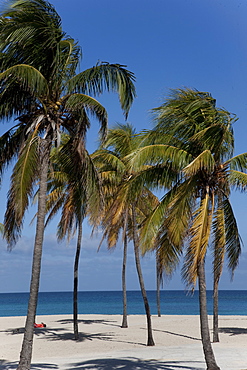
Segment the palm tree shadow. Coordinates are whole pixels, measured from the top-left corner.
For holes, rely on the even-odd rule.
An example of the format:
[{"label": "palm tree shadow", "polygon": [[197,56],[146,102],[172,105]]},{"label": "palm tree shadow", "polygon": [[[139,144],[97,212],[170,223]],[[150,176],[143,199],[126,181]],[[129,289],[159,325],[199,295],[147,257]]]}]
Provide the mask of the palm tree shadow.
[{"label": "palm tree shadow", "polygon": [[[46,327],[47,328],[35,328],[34,331],[34,335],[38,336],[43,335],[47,337],[52,334],[56,334],[56,332],[59,332],[65,330],[63,329],[50,329]],[[21,328],[9,329],[1,331],[4,332],[7,334],[12,335],[23,334],[26,328],[22,327]]]},{"label": "palm tree shadow", "polygon": [[[58,333],[54,330],[47,333],[46,334],[45,339],[52,341],[66,341],[70,340],[75,341],[74,337],[74,333],[70,332]],[[91,334],[79,332],[79,340],[78,338],[77,342],[82,342],[88,340],[92,341],[93,340],[95,339],[108,341],[112,340],[112,336],[101,333]]]},{"label": "palm tree shadow", "polygon": [[24,333],[25,329],[26,328],[22,327],[20,328],[14,328],[14,329],[12,328],[4,330],[1,330],[1,332],[3,332],[9,335],[22,334]]},{"label": "palm tree shadow", "polygon": [[[126,343],[138,345],[146,347],[147,346],[143,343],[135,342],[130,342],[117,339],[114,338],[115,334],[113,333],[95,333],[93,334],[79,332],[79,338],[76,342],[82,342],[87,340],[92,341],[96,339],[96,340],[107,341],[111,342],[112,341],[122,343]],[[46,333],[45,338],[46,340],[55,341],[66,341],[70,340],[75,341],[73,332],[56,333],[55,330],[51,331]]]},{"label": "palm tree shadow", "polygon": [[[58,365],[54,364],[45,363],[31,364],[31,370],[54,370],[59,369]],[[18,362],[9,362],[5,360],[0,360],[0,370],[4,370],[8,369],[9,370],[16,369],[18,365]]]},{"label": "palm tree shadow", "polygon": [[[105,320],[101,319],[97,320],[82,319],[78,320],[78,323],[81,323],[85,325],[98,324],[102,324],[107,325],[116,326],[120,327],[120,324],[114,324],[118,322],[117,321],[109,320]],[[71,319],[61,319],[63,320],[59,320],[56,322],[63,324],[73,324],[73,320]]]},{"label": "palm tree shadow", "polygon": [[154,331],[161,332],[169,334],[176,336],[182,337],[190,339],[197,341],[201,341],[201,339],[199,338],[193,337],[183,334],[176,333],[164,330],[154,329],[152,330]]},{"label": "palm tree shadow", "polygon": [[[43,336],[43,339],[53,341],[75,341],[74,337],[74,333],[71,331],[66,331],[62,328],[50,328],[47,327],[43,328],[35,328],[33,333],[37,336]],[[82,332],[79,333],[79,338],[76,342],[82,342],[87,340],[92,341],[96,339],[103,341],[118,341],[118,342],[134,344],[142,346],[146,346],[145,344],[136,342],[132,342],[117,340],[114,339],[115,334],[110,332],[106,334],[107,333],[95,333],[93,334]],[[14,329],[9,329],[3,331],[6,333],[12,335],[23,334],[25,329],[23,328],[18,328]],[[95,322],[102,321],[106,320],[86,320],[89,321]],[[66,322],[67,324],[67,320],[59,320]]]},{"label": "palm tree shadow", "polygon": [[[90,360],[74,364],[72,364],[65,368],[67,370],[88,370],[92,369],[103,370],[115,370],[119,369],[124,370],[140,370],[138,369],[147,370],[174,370],[178,369],[182,370],[204,370],[203,363],[192,361],[188,362],[188,366],[186,361],[164,361],[166,362],[155,360],[143,360],[136,358],[115,359],[111,358],[102,359]],[[191,363],[195,363],[195,366],[191,367]],[[202,367],[198,367],[199,364]]]},{"label": "palm tree shadow", "polygon": [[223,328],[219,328],[219,332],[222,333],[230,334],[232,336],[236,335],[247,334],[247,328],[230,327],[221,327]]},{"label": "palm tree shadow", "polygon": [[[68,370],[88,370],[92,369],[103,370],[116,370],[121,368],[121,370],[137,370],[141,369],[146,370],[178,370],[176,369],[185,370],[204,370],[203,364],[198,362],[192,361],[188,362],[188,366],[186,361],[181,362],[179,361],[167,361],[147,360],[143,360],[136,358],[115,359],[109,358],[104,359],[90,360],[68,365],[63,369]],[[31,366],[31,370],[55,370],[59,369],[59,366],[55,364],[43,363],[33,363]],[[0,360],[0,370],[13,370],[17,368],[18,362],[9,362],[4,360]],[[194,362],[195,366],[191,366]]]}]

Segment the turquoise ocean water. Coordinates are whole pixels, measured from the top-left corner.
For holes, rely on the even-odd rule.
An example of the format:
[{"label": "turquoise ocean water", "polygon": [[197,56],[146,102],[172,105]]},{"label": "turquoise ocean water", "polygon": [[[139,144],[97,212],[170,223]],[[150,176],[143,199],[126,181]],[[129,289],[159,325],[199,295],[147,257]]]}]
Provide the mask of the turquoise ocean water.
[{"label": "turquoise ocean water", "polygon": [[[78,301],[79,314],[122,314],[122,291],[103,291],[95,292],[79,292]],[[162,315],[199,315],[198,291],[195,291],[194,295],[189,295],[183,291],[171,291],[161,290],[161,311]],[[72,314],[73,310],[72,303],[73,296],[72,292],[40,292],[37,310],[37,315]],[[247,291],[222,291],[219,292],[219,315],[247,315]],[[27,312],[28,293],[0,293],[0,316],[25,316]],[[145,314],[144,307],[140,291],[130,291],[127,293],[128,301],[128,314]],[[157,314],[156,303],[156,291],[147,291],[152,315]],[[207,291],[208,303],[208,313],[212,315],[212,291]]]}]

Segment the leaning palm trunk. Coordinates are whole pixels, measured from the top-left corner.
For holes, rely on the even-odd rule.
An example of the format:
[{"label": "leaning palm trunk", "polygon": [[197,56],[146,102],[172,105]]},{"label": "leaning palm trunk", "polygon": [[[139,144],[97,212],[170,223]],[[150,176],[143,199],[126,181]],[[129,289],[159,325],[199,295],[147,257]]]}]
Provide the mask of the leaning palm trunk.
[{"label": "leaning palm trunk", "polygon": [[30,288],[30,293],[28,307],[28,311],[26,320],[25,329],[19,363],[17,370],[29,370],[31,365],[32,351],[33,342],[34,326],[38,297],[40,276],[44,230],[46,210],[47,175],[48,171],[50,146],[50,142],[47,138],[46,140],[41,140],[40,147],[40,182],[38,200],[38,208],[37,217],[36,232],[33,256],[32,273]]},{"label": "leaning palm trunk", "polygon": [[157,283],[156,290],[156,295],[157,307],[157,311],[158,317],[161,317],[160,300],[160,288],[161,282],[160,269],[160,265],[158,257],[156,255],[156,285]]},{"label": "leaning palm trunk", "polygon": [[147,323],[148,335],[147,346],[153,346],[155,345],[152,334],[151,314],[147,296],[144,284],[144,281],[141,268],[139,250],[138,240],[136,228],[137,228],[136,218],[135,207],[136,206],[132,205],[132,212],[133,226],[132,224],[133,230],[133,237],[134,249],[136,266],[142,295],[144,303],[146,313]]},{"label": "leaning palm trunk", "polygon": [[210,340],[210,337],[208,321],[207,306],[206,290],[205,267],[205,262],[204,260],[199,263],[198,269],[199,287],[200,314],[201,336],[203,348],[205,359],[207,366],[207,370],[221,370],[217,365]]},{"label": "leaning palm trunk", "polygon": [[125,233],[124,240],[123,261],[122,270],[122,284],[123,302],[123,315],[121,328],[126,328],[128,327],[127,318],[127,300],[126,281],[126,271],[127,253],[127,244],[128,246],[127,240],[127,236]]},{"label": "leaning palm trunk", "polygon": [[82,235],[82,223],[80,220],[78,228],[77,246],[75,259],[74,266],[74,281],[73,300],[73,316],[74,334],[75,340],[79,340],[78,323],[78,270],[80,254],[81,249]]},{"label": "leaning palm trunk", "polygon": [[214,279],[213,302],[213,342],[219,342],[219,334],[218,317],[218,292],[219,280],[216,276]]}]

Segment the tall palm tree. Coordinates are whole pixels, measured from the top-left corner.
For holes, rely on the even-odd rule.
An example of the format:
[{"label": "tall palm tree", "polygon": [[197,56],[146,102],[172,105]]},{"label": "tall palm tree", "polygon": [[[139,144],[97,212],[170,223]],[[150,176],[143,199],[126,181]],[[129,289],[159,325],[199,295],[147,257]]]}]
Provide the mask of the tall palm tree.
[{"label": "tall palm tree", "polygon": [[110,223],[110,226],[108,225],[109,219],[106,224],[107,215],[111,207],[118,188],[121,183],[126,171],[126,165],[122,160],[127,152],[131,151],[133,144],[132,140],[133,130],[131,126],[127,124],[128,125],[118,125],[109,131],[103,148],[93,153],[92,157],[96,166],[97,166],[102,180],[102,189],[104,194],[105,206],[105,216],[103,216],[102,222],[104,233],[99,248],[106,237],[107,239],[109,249],[115,247],[121,230],[122,230],[123,248],[122,277],[123,310],[123,312],[121,328],[128,328],[127,311],[127,298],[126,275],[128,240],[128,233],[129,215],[127,210],[125,210],[114,224]]},{"label": "tall palm tree", "polygon": [[84,143],[80,141],[75,144],[74,138],[64,137],[64,143],[58,149],[54,149],[51,156],[51,169],[49,173],[48,191],[47,210],[49,214],[46,224],[55,216],[60,209],[62,209],[57,234],[59,240],[62,240],[67,235],[69,240],[74,234],[75,229],[77,229],[77,243],[74,266],[73,303],[73,318],[74,334],[75,340],[79,340],[78,321],[78,271],[82,240],[82,227],[83,221],[89,211],[91,214],[91,219],[97,220],[103,207],[102,198],[98,176],[91,159],[87,151],[84,146]]},{"label": "tall palm tree", "polygon": [[232,127],[235,119],[230,113],[222,109],[216,108],[216,103],[210,94],[188,89],[174,90],[165,103],[154,111],[156,115],[156,125],[153,131],[148,135],[148,140],[153,144],[140,149],[133,156],[133,170],[140,170],[142,163],[150,163],[152,178],[146,175],[146,182],[150,184],[156,182],[159,186],[163,181],[163,186],[167,191],[160,203],[147,220],[141,231],[141,242],[144,250],[154,243],[158,235],[168,238],[177,251],[186,250],[183,269],[183,277],[189,287],[194,287],[198,278],[199,285],[201,336],[207,369],[220,369],[216,363],[211,344],[210,339],[207,315],[205,271],[205,260],[207,248],[211,240],[215,250],[225,249],[229,268],[232,274],[237,266],[241,250],[241,242],[235,217],[229,199],[231,186],[243,190],[247,184],[247,152],[232,158],[234,147],[234,139]]},{"label": "tall palm tree", "polygon": [[144,283],[140,260],[138,225],[147,215],[150,211],[152,206],[156,205],[157,199],[149,190],[144,188],[141,183],[130,182],[134,174],[129,171],[127,157],[132,151],[136,149],[139,143],[139,138],[135,135],[135,131],[131,125],[127,124],[123,125],[119,124],[109,131],[103,149],[97,151],[92,155],[97,167],[97,162],[104,183],[109,192],[110,198],[107,202],[102,222],[104,233],[103,237],[107,238],[109,247],[115,247],[121,229],[123,233],[124,249],[124,253],[122,274],[123,288],[123,320],[122,327],[127,327],[126,292],[125,271],[127,247],[127,238],[133,240],[136,266],[147,318],[148,336],[147,345],[150,346],[154,345],[152,334],[151,318],[150,309]]},{"label": "tall palm tree", "polygon": [[43,0],[18,0],[10,1],[7,7],[1,12],[0,25],[0,83],[1,87],[0,100],[0,119],[7,119],[16,118],[19,122],[2,136],[0,142],[1,171],[17,156],[17,161],[12,174],[7,209],[5,217],[5,236],[10,246],[14,244],[20,235],[25,211],[27,209],[34,184],[39,179],[38,209],[29,303],[24,335],[18,370],[30,369],[33,340],[33,326],[35,318],[38,294],[46,209],[47,175],[49,166],[51,148],[53,144],[58,145],[60,140],[60,130],[64,130],[78,140],[84,141],[89,122],[85,117],[85,113],[94,115],[99,120],[101,127],[101,132],[103,136],[107,123],[107,115],[105,110],[99,102],[89,95],[97,96],[105,90],[117,92],[123,112],[127,115],[135,94],[133,82],[134,76],[122,66],[118,64],[101,63],[83,72],[76,74],[81,56],[81,50],[77,43],[63,32],[61,25],[61,19],[51,4]]}]

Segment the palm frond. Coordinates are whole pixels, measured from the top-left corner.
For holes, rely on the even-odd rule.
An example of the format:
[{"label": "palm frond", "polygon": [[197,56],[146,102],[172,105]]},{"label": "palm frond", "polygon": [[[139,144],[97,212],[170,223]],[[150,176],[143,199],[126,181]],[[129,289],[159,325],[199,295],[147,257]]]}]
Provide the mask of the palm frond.
[{"label": "palm frond", "polygon": [[215,105],[215,101],[209,93],[201,92],[187,88],[187,89],[170,90],[170,93],[164,104],[157,108],[153,109],[156,124],[155,129],[161,130],[165,133],[173,135],[176,139],[181,140],[186,144],[189,138],[190,138],[198,132],[212,123],[216,114]]},{"label": "palm frond", "polygon": [[117,156],[123,158],[128,155],[131,151],[137,147],[138,143],[135,130],[131,124],[127,123],[125,124],[118,124],[109,129],[107,135],[107,140],[103,143],[103,147],[107,149],[112,149]]},{"label": "palm frond", "polygon": [[230,203],[228,199],[227,198],[223,200],[224,215],[225,219],[226,239],[226,253],[228,260],[228,267],[231,273],[232,277],[235,270],[238,264],[240,255],[241,253],[241,245],[242,243],[241,238],[238,231],[237,222],[234,216],[233,210]]},{"label": "palm frond", "polygon": [[103,91],[110,91],[117,92],[118,94],[121,106],[126,116],[127,116],[135,96],[136,96],[134,84],[135,78],[133,73],[124,68],[125,66],[117,64],[101,63],[94,67],[86,70],[80,73],[71,79],[68,83],[68,91],[71,92],[77,91],[86,94],[97,96],[103,93]]},{"label": "palm frond", "polygon": [[75,208],[73,202],[73,197],[69,195],[65,198],[65,202],[63,204],[62,212],[60,220],[58,224],[57,231],[57,236],[59,240],[62,240],[67,234],[67,236],[68,242],[74,234],[75,232],[75,228],[76,214],[74,210]]},{"label": "palm frond", "polygon": [[9,68],[6,66],[25,63],[31,65],[39,70],[46,77],[53,75],[57,72],[57,66],[59,62],[58,46],[64,35],[61,26],[61,19],[53,6],[49,2],[42,0],[15,0],[10,2],[9,6],[5,7],[1,13],[0,34],[0,50],[7,53],[9,60],[3,65],[3,69]]},{"label": "palm frond", "polygon": [[233,170],[241,171],[243,172],[247,170],[247,152],[238,155],[232,158],[225,162],[226,165],[230,165],[230,169]]},{"label": "palm frond", "polygon": [[200,207],[195,211],[193,218],[192,225],[190,229],[190,239],[189,244],[187,248],[182,273],[184,281],[190,286],[191,285],[195,286],[198,273],[197,270],[200,262],[204,260],[206,254],[207,246],[208,246],[212,220],[212,211],[209,204],[211,199],[207,193],[205,197],[206,198],[202,199]]},{"label": "palm frond", "polygon": [[120,175],[124,173],[126,169],[126,167],[122,160],[113,152],[105,149],[100,149],[91,154],[91,156],[96,166],[99,170],[101,174],[107,171],[116,172]]},{"label": "palm frond", "polygon": [[158,165],[162,164],[164,166],[169,165],[170,168],[178,171],[185,167],[189,163],[191,159],[191,155],[187,152],[181,149],[168,145],[152,145],[148,146],[139,148],[132,153],[128,156],[130,167],[133,171],[137,171],[141,169],[145,164],[152,165]]},{"label": "palm frond", "polygon": [[16,158],[19,150],[22,145],[24,138],[23,134],[23,130],[22,130],[24,126],[23,124],[19,124],[14,127],[13,127],[2,135],[0,138],[0,173],[4,173],[2,172],[7,168],[14,158]]},{"label": "palm frond", "polygon": [[192,211],[191,196],[191,191],[193,191],[193,184],[188,181],[186,181],[167,192],[155,209],[154,209],[143,223],[140,233],[140,243],[143,253],[144,253],[155,245],[157,237],[162,238],[162,232],[168,235],[171,244],[178,247],[182,247],[182,242],[188,228],[188,221]]},{"label": "palm frond", "polygon": [[19,64],[9,68],[0,74],[0,84],[7,90],[9,86],[14,85],[18,82],[19,86],[21,86],[24,91],[28,91],[32,96],[38,97],[47,96],[49,90],[46,79],[44,77],[38,70],[31,66],[26,64]]},{"label": "palm frond", "polygon": [[232,186],[241,191],[245,191],[247,187],[247,174],[239,171],[231,170],[228,175],[228,179],[230,186]]},{"label": "palm frond", "polygon": [[189,164],[183,169],[183,171],[187,177],[192,176],[193,176],[199,171],[206,170],[209,174],[213,171],[215,164],[214,158],[209,150],[206,150],[201,153]]},{"label": "palm frond", "polygon": [[220,277],[223,269],[224,258],[225,256],[226,236],[225,222],[224,215],[224,210],[222,206],[222,202],[221,201],[215,213],[215,215],[213,223],[213,233],[214,237],[213,242],[213,256],[214,276],[218,281]]},{"label": "palm frond", "polygon": [[10,249],[15,243],[20,235],[23,222],[23,216],[29,204],[29,199],[33,193],[33,182],[37,179],[39,166],[38,163],[39,159],[38,150],[38,142],[37,129],[26,143],[22,149],[12,175],[11,178],[11,186],[8,193],[7,206],[4,223],[5,227],[5,231],[4,236],[8,242]]},{"label": "palm frond", "polygon": [[65,104],[65,108],[75,117],[76,117],[80,124],[84,124],[84,110],[88,111],[94,117],[96,117],[99,122],[101,127],[100,130],[101,136],[104,137],[106,132],[107,124],[107,113],[104,107],[95,99],[87,95],[75,93],[71,95],[66,99]]},{"label": "palm frond", "polygon": [[179,264],[180,258],[182,253],[182,249],[175,246],[171,243],[168,234],[165,232],[161,231],[162,236],[157,238],[156,243],[155,249],[156,251],[156,258],[158,258],[160,269],[160,276],[163,276],[165,274],[166,277],[171,277],[172,275],[175,271]]}]

